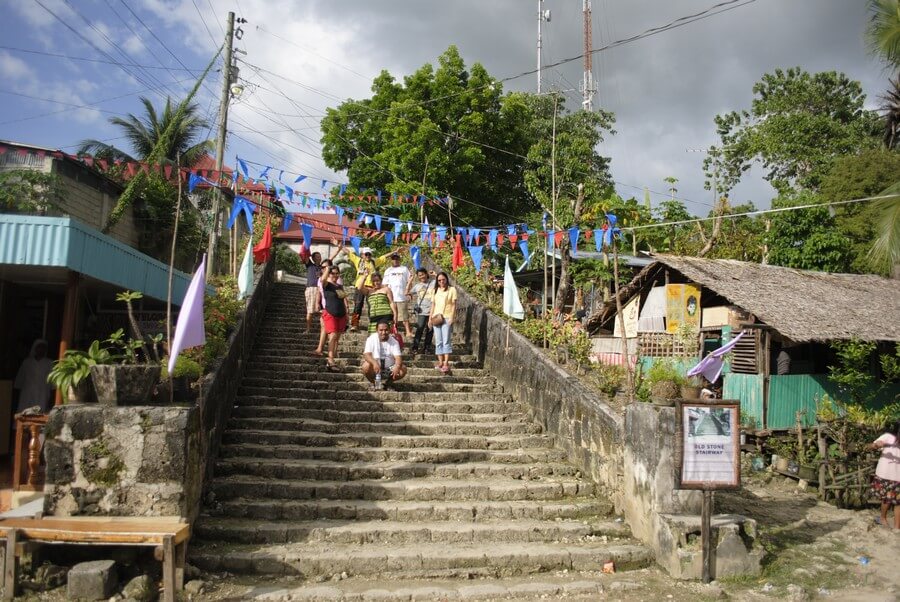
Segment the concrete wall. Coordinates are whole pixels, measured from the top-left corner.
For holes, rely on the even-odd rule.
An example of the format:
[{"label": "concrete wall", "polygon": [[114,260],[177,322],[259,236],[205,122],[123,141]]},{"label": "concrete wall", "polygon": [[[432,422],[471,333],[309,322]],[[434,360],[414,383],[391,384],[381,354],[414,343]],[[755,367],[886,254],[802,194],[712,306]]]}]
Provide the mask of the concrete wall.
[{"label": "concrete wall", "polygon": [[582,470],[583,474],[604,487],[617,510],[621,512],[625,501],[622,495],[623,419],[613,411],[599,393],[587,387],[577,378],[570,375],[524,337],[513,330],[509,332],[509,349],[507,345],[507,323],[459,288],[459,298],[454,328],[456,333],[472,343],[474,351],[487,370],[513,395],[548,432],[556,437],[557,445],[566,452],[569,460]]},{"label": "concrete wall", "polygon": [[193,407],[113,407],[94,404],[60,406],[51,412],[45,431],[44,453],[46,462],[45,514],[59,517],[89,515],[128,516],[178,516],[191,520],[196,517],[201,492],[199,410]]},{"label": "concrete wall", "polygon": [[[102,230],[110,213],[115,206],[119,195],[119,187],[106,178],[84,166],[65,159],[57,159],[48,155],[41,156],[32,152],[21,154],[14,152],[0,153],[0,172],[24,169],[56,174],[59,178],[64,194],[59,212],[48,212],[48,215],[68,215],[97,230]],[[120,220],[108,234],[119,241],[136,248],[138,244],[139,237],[132,209],[128,208]]]}]

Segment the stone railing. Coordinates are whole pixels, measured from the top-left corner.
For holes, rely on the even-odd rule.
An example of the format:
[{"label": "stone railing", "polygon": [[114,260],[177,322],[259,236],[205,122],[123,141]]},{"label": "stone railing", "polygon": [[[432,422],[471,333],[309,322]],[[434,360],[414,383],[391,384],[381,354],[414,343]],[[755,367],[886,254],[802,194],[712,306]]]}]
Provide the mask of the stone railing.
[{"label": "stone railing", "polygon": [[[660,565],[678,579],[696,579],[700,577],[700,549],[691,543],[692,534],[699,529],[699,493],[691,491],[680,491],[675,488],[675,413],[673,409],[638,403],[627,406],[624,417],[616,413],[600,395],[563,369],[526,338],[508,327],[506,320],[495,314],[465,291],[457,287],[459,296],[454,333],[472,344],[473,351],[484,366],[543,427],[585,476],[603,487],[619,513],[623,514],[634,535],[650,547]],[[759,574],[762,553],[755,539],[755,521],[736,515],[720,515],[713,518],[714,565],[713,574],[719,577]]]},{"label": "stone railing", "polygon": [[257,331],[262,321],[271,292],[275,273],[275,262],[273,258],[267,263],[257,279],[244,311],[240,317],[229,339],[226,354],[214,372],[203,380],[199,398],[201,433],[201,458],[203,482],[204,486],[211,480],[215,461],[225,426],[230,418],[234,402]]},{"label": "stone railing", "polygon": [[479,360],[516,400],[523,404],[548,433],[556,437],[557,445],[567,453],[568,459],[578,467],[584,475],[605,488],[618,511],[622,512],[623,444],[624,422],[600,396],[577,378],[569,374],[521,334],[509,328],[507,322],[457,286],[459,297],[455,323],[456,334],[470,342]]}]

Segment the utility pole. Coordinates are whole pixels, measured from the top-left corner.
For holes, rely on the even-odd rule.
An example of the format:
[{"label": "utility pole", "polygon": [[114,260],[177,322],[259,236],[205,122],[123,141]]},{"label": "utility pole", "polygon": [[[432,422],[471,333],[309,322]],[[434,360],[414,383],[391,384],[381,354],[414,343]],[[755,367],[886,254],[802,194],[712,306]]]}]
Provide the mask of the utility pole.
[{"label": "utility pole", "polygon": [[[224,154],[227,130],[227,120],[229,103],[231,94],[234,26],[235,18],[234,12],[229,12],[227,18],[221,94],[219,113],[219,119],[216,146],[215,170],[220,173],[223,167]],[[212,205],[212,222],[208,242],[208,260],[206,274],[207,279],[215,272],[216,248],[218,241],[219,220],[221,207],[221,191],[216,187]]]},{"label": "utility pole", "polygon": [[545,12],[542,7],[543,0],[538,0],[538,26],[537,49],[537,93],[540,94],[542,90],[542,24],[545,20],[548,24],[551,20],[551,12],[548,8]]},{"label": "utility pole", "polygon": [[583,109],[586,111],[592,111],[593,107],[593,98],[596,91],[594,84],[592,70],[592,25],[591,0],[583,0],[584,38],[584,70],[582,86],[583,98]]}]

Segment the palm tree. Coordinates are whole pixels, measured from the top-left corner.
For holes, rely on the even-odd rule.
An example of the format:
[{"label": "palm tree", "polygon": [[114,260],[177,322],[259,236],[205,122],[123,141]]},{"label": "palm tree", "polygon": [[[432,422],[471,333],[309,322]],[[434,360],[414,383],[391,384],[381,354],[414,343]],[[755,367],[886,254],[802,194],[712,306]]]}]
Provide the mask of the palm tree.
[{"label": "palm tree", "polygon": [[[897,74],[891,82],[893,87],[880,97],[883,101],[881,108],[884,115],[884,141],[887,148],[897,148],[900,144],[900,0],[869,0],[870,21],[866,36],[870,51],[884,60]],[[877,237],[870,252],[870,258],[875,266],[890,271],[892,277],[900,279],[900,181],[881,193],[885,195],[897,195],[876,201],[877,221]]]},{"label": "palm tree", "polygon": [[[112,117],[109,122],[121,129],[133,148],[135,157],[112,145],[93,139],[83,140],[78,152],[92,154],[103,159],[133,161],[137,159],[147,160],[171,123],[177,118],[180,104],[173,105],[171,98],[167,98],[162,114],[158,115],[151,101],[144,97],[140,97],[146,113],[143,119],[129,113],[128,118]],[[181,114],[170,142],[162,152],[162,157],[174,163],[179,152],[182,166],[191,167],[213,148],[210,140],[192,144],[201,134],[202,130],[208,126],[207,122],[198,115],[198,105],[189,103]]]},{"label": "palm tree", "polygon": [[882,101],[880,109],[883,114],[884,124],[884,143],[886,148],[891,149],[900,149],[900,73],[891,83],[893,87],[879,97]]},{"label": "palm tree", "polygon": [[900,68],[900,0],[869,0],[870,23],[866,33],[867,42],[871,53],[882,58],[886,62],[895,68]]}]

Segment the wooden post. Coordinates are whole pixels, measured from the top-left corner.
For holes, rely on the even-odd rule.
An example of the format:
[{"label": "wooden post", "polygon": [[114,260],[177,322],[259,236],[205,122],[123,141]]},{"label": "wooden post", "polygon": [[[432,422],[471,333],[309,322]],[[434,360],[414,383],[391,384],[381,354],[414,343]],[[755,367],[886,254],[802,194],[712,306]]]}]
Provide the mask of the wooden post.
[{"label": "wooden post", "polygon": [[[59,349],[59,358],[63,357],[66,350],[72,346],[75,332],[75,326],[78,302],[78,288],[80,280],[80,274],[73,271],[69,271],[67,277],[67,281],[63,312],[63,317]],[[57,389],[56,391],[54,404],[57,406],[62,405],[64,392]]]},{"label": "wooden post", "polygon": [[175,554],[174,537],[171,535],[165,535],[163,539],[163,557],[162,561],[163,567],[163,600],[166,602],[175,602],[176,581],[175,566]]},{"label": "wooden post", "polygon": [[6,529],[6,536],[5,558],[4,569],[4,577],[3,600],[13,600],[15,595],[16,583],[16,563],[17,529]]},{"label": "wooden post", "polygon": [[825,484],[828,460],[827,449],[827,442],[824,435],[822,425],[821,423],[817,423],[817,445],[820,458],[819,462],[818,473],[819,487],[818,487],[820,499],[825,500]]},{"label": "wooden post", "polygon": [[712,580],[711,573],[711,554],[712,550],[711,537],[712,490],[704,489],[702,493],[701,524],[702,573],[702,579],[703,583],[708,583]]}]

